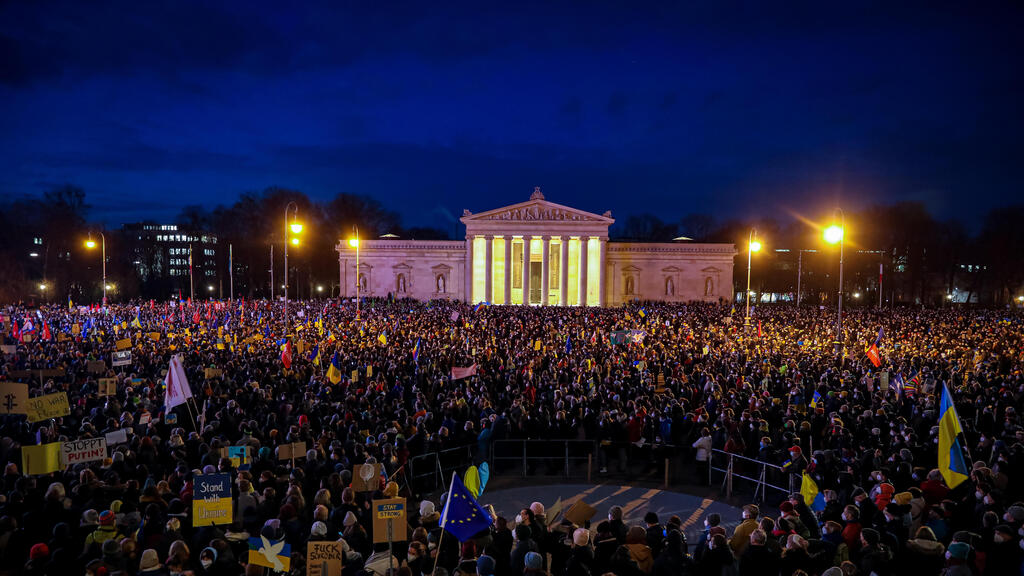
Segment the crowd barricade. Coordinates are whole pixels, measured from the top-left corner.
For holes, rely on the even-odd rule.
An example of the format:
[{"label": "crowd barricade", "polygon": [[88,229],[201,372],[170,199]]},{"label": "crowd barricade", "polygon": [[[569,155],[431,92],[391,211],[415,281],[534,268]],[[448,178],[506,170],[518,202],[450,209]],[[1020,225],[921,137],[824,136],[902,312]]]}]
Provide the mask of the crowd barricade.
[{"label": "crowd barricade", "polygon": [[450,480],[452,472],[457,471],[460,475],[473,463],[476,444],[455,447],[411,457],[407,464],[410,487],[414,493],[429,493],[446,488]]},{"label": "crowd barricade", "polygon": [[708,468],[708,483],[713,486],[715,473],[722,473],[721,491],[730,498],[737,489],[747,492],[753,490],[753,501],[757,502],[774,501],[776,496],[784,499],[798,487],[794,475],[778,465],[713,448]]}]

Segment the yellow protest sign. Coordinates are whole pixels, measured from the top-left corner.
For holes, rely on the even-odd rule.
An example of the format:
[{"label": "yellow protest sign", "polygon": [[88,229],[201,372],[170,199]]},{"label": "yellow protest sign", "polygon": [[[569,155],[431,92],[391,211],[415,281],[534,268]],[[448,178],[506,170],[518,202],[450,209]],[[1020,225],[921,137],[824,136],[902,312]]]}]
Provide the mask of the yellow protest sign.
[{"label": "yellow protest sign", "polygon": [[60,458],[61,450],[61,442],[55,442],[46,444],[34,446],[22,446],[22,469],[25,474],[32,475],[47,474],[62,470]]},{"label": "yellow protest sign", "polygon": [[128,349],[132,347],[132,342],[130,338],[127,338],[116,341],[116,350],[123,350]]},{"label": "yellow protest sign", "polygon": [[359,379],[359,374],[358,369],[356,370],[352,370],[351,374],[351,378],[350,378],[352,383],[358,383]]},{"label": "yellow protest sign", "polygon": [[374,543],[389,542],[389,523],[391,526],[391,541],[398,542],[407,541],[406,528],[407,524],[406,517],[406,498],[392,498],[388,499],[377,499],[372,501],[372,507],[373,539]]},{"label": "yellow protest sign", "polygon": [[29,422],[37,422],[49,419],[70,415],[70,408],[66,392],[59,392],[29,399],[27,403],[27,414]]},{"label": "yellow protest sign", "polygon": [[147,334],[151,340],[155,342],[159,342],[161,338],[161,336],[160,332],[151,332]]},{"label": "yellow protest sign", "polygon": [[534,346],[534,350],[536,351],[540,351],[542,346],[542,341],[538,339],[538,340],[535,341]]},{"label": "yellow protest sign", "polygon": [[0,414],[27,414],[28,397],[28,385],[23,383],[11,382],[0,382]]},{"label": "yellow protest sign", "polygon": [[367,368],[366,373],[367,371],[367,378],[371,378],[373,375],[373,367],[372,365],[368,365]]}]

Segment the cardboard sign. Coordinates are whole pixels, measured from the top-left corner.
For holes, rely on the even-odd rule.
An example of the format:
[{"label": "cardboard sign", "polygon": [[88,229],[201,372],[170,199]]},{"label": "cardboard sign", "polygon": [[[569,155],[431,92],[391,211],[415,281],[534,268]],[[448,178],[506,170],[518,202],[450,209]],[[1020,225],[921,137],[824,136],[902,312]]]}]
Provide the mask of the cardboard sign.
[{"label": "cardboard sign", "polygon": [[66,392],[60,392],[29,399],[27,403],[27,413],[29,422],[37,422],[49,419],[70,415],[70,408]]},{"label": "cardboard sign", "polygon": [[372,501],[372,513],[373,543],[388,543],[388,523],[391,522],[391,542],[406,542],[406,515],[406,498],[391,498],[389,499],[378,499]]},{"label": "cardboard sign", "polygon": [[105,439],[108,446],[111,446],[124,443],[127,443],[128,439],[127,434],[127,430],[123,429],[121,429],[111,432],[105,434]]},{"label": "cardboard sign", "polygon": [[277,448],[279,460],[286,460],[304,458],[307,450],[305,442],[298,442],[294,443],[281,445]]},{"label": "cardboard sign", "polygon": [[102,460],[107,457],[107,443],[105,438],[93,438],[91,439],[82,439],[61,443],[61,463],[64,468],[80,463]]},{"label": "cardboard sign", "polygon": [[381,471],[381,463],[375,463],[373,464],[365,464],[355,467],[353,471],[352,484],[353,490],[357,492],[370,492],[378,490]]},{"label": "cardboard sign", "polygon": [[161,333],[159,332],[151,332],[147,334],[151,341],[155,342],[159,342],[161,338]]},{"label": "cardboard sign", "polygon": [[248,559],[249,564],[269,568],[275,572],[288,572],[290,568],[290,546],[284,539],[277,541],[268,540],[264,537],[251,537],[248,542],[249,546]]},{"label": "cardboard sign", "polygon": [[250,446],[230,446],[220,448],[220,457],[230,459],[233,467],[239,468],[250,463]]},{"label": "cardboard sign", "polygon": [[350,378],[352,383],[358,383],[359,379],[359,374],[358,370],[352,370],[351,374],[351,378]]},{"label": "cardboard sign", "polygon": [[0,415],[19,414],[26,414],[29,400],[28,385],[23,383],[9,382],[0,382]]},{"label": "cardboard sign", "polygon": [[232,520],[231,476],[227,474],[207,474],[195,476],[194,484],[193,507],[193,527],[215,525],[229,525]]},{"label": "cardboard sign", "polygon": [[219,368],[204,368],[204,375],[206,379],[211,379],[219,377],[223,375],[223,370]]},{"label": "cardboard sign", "polygon": [[879,374],[880,387],[882,391],[888,391],[889,387],[889,375],[888,371],[881,371]]},{"label": "cardboard sign", "polygon": [[582,500],[578,500],[564,514],[564,518],[578,526],[582,526],[596,514],[597,510]]},{"label": "cardboard sign", "polygon": [[343,544],[339,541],[330,541],[318,542],[310,541],[307,548],[306,571],[307,576],[341,576],[343,564]]},{"label": "cardboard sign", "polygon": [[106,362],[102,360],[96,360],[94,361],[89,361],[87,365],[87,369],[88,373],[93,374],[100,374],[104,373],[107,369]]},{"label": "cardboard sign", "polygon": [[98,380],[98,395],[102,397],[105,396],[112,396],[116,395],[116,384],[117,382],[116,378],[102,378]]},{"label": "cardboard sign", "polygon": [[126,350],[122,351],[117,351],[113,352],[112,359],[112,366],[114,367],[130,365],[132,361],[132,356],[130,350]]},{"label": "cardboard sign", "polygon": [[130,338],[124,338],[126,339],[117,340],[115,344],[116,350],[120,351],[130,349],[132,346],[132,342]]},{"label": "cardboard sign", "polygon": [[143,412],[145,413],[141,414],[138,421],[140,425],[145,425],[149,424],[152,420],[152,414],[148,412]]},{"label": "cardboard sign", "polygon": [[59,471],[62,469],[60,457],[61,449],[61,442],[54,442],[46,444],[34,446],[21,446],[22,458],[22,472],[28,475],[36,475],[47,474]]},{"label": "cardboard sign", "polygon": [[0,351],[4,354],[11,355],[15,355],[17,350],[17,345],[0,345]]}]

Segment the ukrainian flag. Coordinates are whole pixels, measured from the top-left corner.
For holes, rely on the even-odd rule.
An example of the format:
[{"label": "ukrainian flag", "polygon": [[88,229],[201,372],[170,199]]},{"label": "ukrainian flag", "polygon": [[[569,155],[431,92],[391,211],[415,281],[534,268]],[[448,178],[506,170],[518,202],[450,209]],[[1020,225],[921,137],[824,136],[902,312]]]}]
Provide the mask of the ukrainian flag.
[{"label": "ukrainian flag", "polygon": [[137,328],[141,328],[141,324],[140,320],[139,311],[137,307],[135,316],[131,324],[131,326]]},{"label": "ukrainian flag", "polygon": [[822,400],[821,396],[819,391],[815,390],[812,400],[810,404],[810,408],[815,409],[817,408]]},{"label": "ukrainian flag", "polygon": [[413,357],[414,363],[418,363],[418,358],[420,346],[420,339],[418,338],[416,343],[413,349]]},{"label": "ukrainian flag", "polygon": [[309,357],[312,363],[318,366],[320,365],[320,357],[319,344],[316,344],[312,352]]},{"label": "ukrainian flag", "polygon": [[386,334],[387,333],[383,332],[377,338],[378,342],[382,345],[387,345],[387,341]]},{"label": "ukrainian flag", "polygon": [[959,438],[962,433],[962,429],[948,388],[944,383],[940,403],[939,428],[938,467],[948,487],[952,489],[967,480],[969,473],[963,454]]},{"label": "ukrainian flag", "polygon": [[330,366],[327,372],[327,377],[330,382],[337,385],[341,380],[342,376],[342,372],[340,368],[340,361],[336,350],[332,357]]},{"label": "ukrainian flag", "polygon": [[813,511],[820,511],[825,509],[825,503],[823,494],[821,494],[815,481],[805,472],[803,471],[800,492],[803,497],[805,504]]},{"label": "ukrainian flag", "polygon": [[641,318],[646,318],[647,313],[646,312],[645,308],[640,308],[638,312]]}]

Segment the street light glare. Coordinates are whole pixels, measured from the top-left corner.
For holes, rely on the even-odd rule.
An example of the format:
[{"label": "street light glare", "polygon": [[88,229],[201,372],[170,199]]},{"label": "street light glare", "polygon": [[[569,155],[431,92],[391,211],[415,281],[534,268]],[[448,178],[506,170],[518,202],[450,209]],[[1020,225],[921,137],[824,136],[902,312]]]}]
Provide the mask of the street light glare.
[{"label": "street light glare", "polygon": [[323,286],[319,286],[318,284],[317,289],[318,292],[322,292],[323,290]]},{"label": "street light glare", "polygon": [[301,233],[303,229],[303,225],[300,223],[295,222],[290,225],[290,227],[291,231],[296,234],[297,234]]},{"label": "street light glare", "polygon": [[835,244],[841,241],[844,235],[844,230],[840,226],[832,225],[824,230],[824,237],[825,241],[831,244]]},{"label": "street light glare", "polygon": [[749,248],[751,252],[758,252],[762,249],[762,245],[759,241],[755,240],[751,242],[750,243]]},{"label": "street light glare", "polygon": [[96,243],[95,241],[90,239],[85,242],[85,246],[90,249],[92,249],[96,247]]},{"label": "street light glare", "polygon": [[348,242],[349,246],[353,248],[358,248],[359,246],[359,239],[357,238],[352,238],[348,240]]},{"label": "street light glare", "polygon": [[108,290],[112,290],[114,289],[114,285],[110,284],[108,284],[104,287]]},{"label": "street light glare", "polygon": [[292,238],[291,240],[291,244],[296,245],[296,246],[299,245],[300,241],[298,238]]},{"label": "street light glare", "polygon": [[47,285],[45,284],[39,284],[39,289],[44,291],[47,289]]}]

